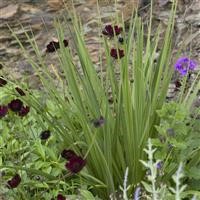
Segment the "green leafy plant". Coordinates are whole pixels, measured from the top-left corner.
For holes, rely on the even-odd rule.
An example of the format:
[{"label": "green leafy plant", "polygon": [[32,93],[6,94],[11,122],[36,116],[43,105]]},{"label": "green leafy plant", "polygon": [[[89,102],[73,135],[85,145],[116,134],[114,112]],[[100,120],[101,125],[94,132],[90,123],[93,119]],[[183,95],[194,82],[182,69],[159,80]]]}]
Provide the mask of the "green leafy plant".
[{"label": "green leafy plant", "polygon": [[[194,189],[199,189],[199,175],[198,177],[199,171],[199,166],[200,162],[199,157],[200,153],[199,148],[199,141],[200,143],[199,136],[199,120],[194,113],[191,116],[190,111],[188,111],[184,105],[179,103],[173,102],[169,102],[164,105],[162,109],[158,111],[158,115],[160,116],[161,120],[160,125],[156,127],[159,134],[159,138],[153,139],[153,143],[156,145],[159,150],[156,154],[156,158],[162,160],[164,164],[163,165],[163,169],[165,173],[165,180],[168,180],[169,178],[174,172],[178,163],[183,162],[185,165],[185,172],[188,178],[186,179],[188,186]],[[198,109],[195,110],[198,111]]]},{"label": "green leafy plant", "polygon": [[[145,158],[143,149],[149,137],[157,136],[155,125],[159,126],[160,118],[156,112],[162,108],[165,101],[169,83],[171,79],[173,72],[171,56],[172,48],[172,38],[174,21],[174,17],[176,10],[176,1],[174,1],[171,12],[171,16],[169,20],[161,50],[156,63],[153,61],[160,41],[160,27],[156,32],[153,38],[151,37],[152,5],[151,8],[150,23],[148,27],[147,38],[144,32],[144,26],[140,18],[136,14],[130,24],[130,28],[127,35],[124,31],[124,26],[123,21],[117,22],[122,24],[123,29],[116,26],[112,29],[113,25],[104,28],[104,36],[100,43],[100,49],[103,48],[105,52],[100,51],[100,67],[105,66],[105,76],[101,73],[97,73],[93,64],[84,40],[84,35],[79,21],[74,12],[73,22],[73,26],[66,27],[72,32],[72,41],[75,48],[73,52],[69,47],[65,37],[63,25],[60,21],[55,21],[55,25],[58,37],[58,41],[50,42],[45,53],[56,53],[58,57],[58,62],[55,66],[46,64],[46,59],[42,54],[38,46],[34,37],[30,37],[25,30],[25,34],[35,53],[37,60],[34,60],[28,53],[13,31],[11,30],[13,35],[18,42],[27,60],[40,78],[43,88],[38,97],[28,88],[19,86],[27,91],[27,95],[18,97],[32,109],[32,115],[36,120],[37,126],[44,130],[48,127],[56,136],[56,140],[63,149],[49,149],[42,146],[40,142],[34,141],[34,149],[36,152],[36,161],[43,163],[41,159],[45,161],[49,157],[57,162],[55,151],[61,154],[62,150],[66,148],[68,153],[73,151],[73,155],[66,163],[67,168],[66,171],[67,177],[63,177],[58,180],[65,182],[75,176],[77,179],[84,180],[84,184],[92,186],[89,189],[100,197],[105,199],[110,195],[116,199],[120,184],[123,180],[124,176],[124,172],[128,166],[129,171],[127,179],[132,185],[130,187],[132,190],[137,183],[141,181],[144,176],[144,171],[141,167],[140,160]],[[123,44],[118,44],[117,35],[119,31],[126,40]],[[46,173],[45,178],[50,181],[50,175],[49,164],[47,169],[41,168],[39,170]],[[186,104],[193,99],[188,97],[184,99]],[[23,166],[22,170],[28,171],[30,166]],[[57,179],[57,174],[52,173],[52,179]],[[115,73],[120,70],[119,76]],[[110,45],[111,36],[113,39]],[[78,56],[78,61],[74,59]],[[198,92],[195,90],[194,95]]]},{"label": "green leafy plant", "polygon": [[160,174],[159,171],[161,170],[160,161],[161,160],[156,160],[154,159],[156,150],[158,149],[153,148],[153,146],[151,140],[150,138],[148,141],[147,149],[144,149],[144,150],[148,156],[148,160],[146,161],[141,161],[144,166],[148,171],[147,172],[147,179],[146,181],[142,181],[142,184],[145,190],[143,194],[139,193],[135,193],[135,195],[134,199],[137,200],[141,197],[140,196],[147,198],[145,199],[160,200],[168,200],[172,199],[179,200],[187,198],[188,200],[189,196],[194,197],[191,199],[197,199],[195,198],[200,197],[200,193],[196,191],[186,190],[187,186],[188,185],[183,185],[183,180],[184,176],[183,171],[183,164],[181,163],[176,171],[172,176],[172,179],[174,184],[173,188],[169,183],[166,185],[159,181],[161,179],[159,178]]}]

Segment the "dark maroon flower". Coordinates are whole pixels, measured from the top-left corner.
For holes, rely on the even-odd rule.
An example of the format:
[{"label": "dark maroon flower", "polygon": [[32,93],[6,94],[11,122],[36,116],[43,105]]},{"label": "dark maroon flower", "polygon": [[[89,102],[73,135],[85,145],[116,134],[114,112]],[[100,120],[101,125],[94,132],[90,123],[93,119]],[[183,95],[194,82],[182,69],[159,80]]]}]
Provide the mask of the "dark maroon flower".
[{"label": "dark maroon flower", "polygon": [[65,163],[67,164],[65,165],[68,170],[73,173],[77,173],[81,171],[82,169],[86,164],[86,160],[79,156],[74,156],[76,157],[72,157],[69,161],[70,162]]},{"label": "dark maroon flower", "polygon": [[63,40],[64,46],[65,47],[69,46],[68,45],[68,40],[65,39]]},{"label": "dark maroon flower", "polygon": [[55,52],[58,48],[59,50],[60,46],[59,42],[53,41],[51,41],[46,47],[46,52],[50,53]]},{"label": "dark maroon flower", "polygon": [[7,182],[7,186],[11,189],[11,188],[15,188],[20,184],[21,180],[21,178],[19,174],[16,174],[12,179]]},{"label": "dark maroon flower", "polygon": [[123,31],[122,27],[120,27],[116,25],[114,27],[115,34],[118,35]]},{"label": "dark maroon flower", "polygon": [[9,109],[13,111],[14,112],[18,112],[22,109],[23,103],[20,99],[14,99],[16,100],[12,100],[8,105]]},{"label": "dark maroon flower", "polygon": [[102,34],[110,37],[114,37],[114,35],[118,35],[123,31],[122,27],[118,27],[117,25],[113,27],[112,25],[106,25],[103,31],[102,30]]},{"label": "dark maroon flower", "polygon": [[21,88],[17,87],[15,89],[21,96],[25,96],[25,93]]},{"label": "dark maroon flower", "polygon": [[175,86],[175,91],[179,91],[179,89],[182,85],[182,83],[178,80],[177,80],[174,82]]},{"label": "dark maroon flower", "polygon": [[66,199],[62,194],[58,194],[57,196],[57,200],[66,200]]},{"label": "dark maroon flower", "polygon": [[0,77],[0,87],[2,87],[6,85],[7,83],[8,82],[4,79],[2,78],[4,77]]},{"label": "dark maroon flower", "polygon": [[[47,45],[46,49],[46,53],[47,51],[49,53],[54,52],[58,49],[60,49],[60,45],[58,41],[52,41]],[[64,47],[67,47],[68,45],[68,40],[64,39],[63,41]]]},{"label": "dark maroon flower", "polygon": [[64,149],[61,154],[62,157],[68,160],[72,158],[73,157],[77,157],[76,153],[72,150],[68,150]]},{"label": "dark maroon flower", "polygon": [[175,86],[178,87],[178,88],[182,86],[181,82],[178,80],[175,81]]},{"label": "dark maroon flower", "polygon": [[4,117],[7,113],[8,111],[8,107],[6,106],[2,106],[4,105],[0,106],[0,118]]},{"label": "dark maroon flower", "polygon": [[125,57],[124,56],[124,50],[118,49],[118,53],[117,54],[117,49],[112,48],[110,52],[110,54],[113,58],[117,59],[118,58],[118,54],[119,54],[119,58]]},{"label": "dark maroon flower", "polygon": [[102,30],[102,34],[112,37],[114,36],[114,30],[112,26],[113,25],[106,25],[103,31]]},{"label": "dark maroon flower", "polygon": [[43,131],[40,135],[40,138],[43,140],[47,140],[50,136],[51,134],[49,130],[47,130]]},{"label": "dark maroon flower", "polygon": [[98,128],[99,127],[103,126],[104,122],[105,124],[105,118],[104,120],[103,116],[99,116],[101,117],[98,119],[93,120],[93,123],[94,127]]},{"label": "dark maroon flower", "polygon": [[29,112],[30,111],[30,107],[26,106],[25,108],[24,105],[18,113],[18,115],[22,117],[26,116]]}]

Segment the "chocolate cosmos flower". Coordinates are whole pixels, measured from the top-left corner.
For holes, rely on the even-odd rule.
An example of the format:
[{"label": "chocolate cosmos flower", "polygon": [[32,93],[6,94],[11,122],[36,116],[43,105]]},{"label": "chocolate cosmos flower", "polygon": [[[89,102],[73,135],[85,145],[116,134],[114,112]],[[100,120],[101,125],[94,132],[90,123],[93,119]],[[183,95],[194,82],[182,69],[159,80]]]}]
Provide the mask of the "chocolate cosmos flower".
[{"label": "chocolate cosmos flower", "polygon": [[22,117],[26,116],[29,112],[30,111],[30,107],[26,106],[25,108],[24,105],[18,113],[18,115]]},{"label": "chocolate cosmos flower", "polygon": [[66,200],[66,199],[62,194],[58,194],[57,196],[57,200]]},{"label": "chocolate cosmos flower", "polygon": [[182,85],[182,83],[178,80],[177,80],[174,82],[175,86],[175,91],[179,91],[179,89]]},{"label": "chocolate cosmos flower", "polygon": [[77,173],[81,171],[82,169],[86,164],[86,159],[85,161],[82,157],[78,156],[74,156],[76,157],[72,157],[66,164],[65,167],[72,173]]},{"label": "chocolate cosmos flower", "polygon": [[25,96],[25,93],[21,88],[17,87],[15,89],[21,96]]},{"label": "chocolate cosmos flower", "polygon": [[69,46],[68,45],[68,40],[65,39],[63,40],[64,46],[65,47]]},{"label": "chocolate cosmos flower", "polygon": [[112,48],[110,52],[110,54],[113,58],[118,59],[118,55],[119,53],[119,58],[125,57],[124,56],[124,50],[118,49],[118,53],[117,54],[117,49]]},{"label": "chocolate cosmos flower", "polygon": [[8,187],[11,189],[11,188],[15,188],[20,184],[21,180],[21,178],[19,174],[16,174],[12,179],[7,182]]},{"label": "chocolate cosmos flower", "polygon": [[103,126],[104,122],[105,124],[105,118],[104,120],[103,116],[99,116],[101,117],[98,119],[93,120],[93,123],[94,127],[98,128],[99,127]]},{"label": "chocolate cosmos flower", "polygon": [[62,157],[68,160],[72,158],[73,157],[77,157],[76,153],[72,150],[68,150],[64,149],[61,154]]},{"label": "chocolate cosmos flower", "polygon": [[4,117],[7,113],[8,111],[8,107],[6,106],[2,106],[4,105],[0,106],[0,118]]},{"label": "chocolate cosmos flower", "polygon": [[51,53],[55,51],[60,48],[59,42],[53,41],[51,41],[46,47],[46,52]]},{"label": "chocolate cosmos flower", "polygon": [[0,87],[2,87],[7,84],[7,82],[4,78],[3,80],[3,77],[0,77]]},{"label": "chocolate cosmos flower", "polygon": [[18,112],[22,109],[23,103],[20,99],[14,99],[16,100],[12,100],[8,105],[9,109],[13,111],[14,112]]},{"label": "chocolate cosmos flower", "polygon": [[123,31],[122,27],[118,27],[117,25],[113,27],[112,25],[106,25],[103,31],[102,30],[102,34],[110,37],[114,37],[114,35],[118,35]]},{"label": "chocolate cosmos flower", "polygon": [[[55,41],[51,41],[46,47],[46,52],[50,53],[55,52],[58,48],[59,50],[60,46],[59,42]],[[64,39],[63,41],[64,47],[67,47],[68,45],[68,40]]]},{"label": "chocolate cosmos flower", "polygon": [[49,138],[51,134],[49,130],[45,130],[47,131],[43,131],[40,135],[40,138],[43,140],[47,140]]}]

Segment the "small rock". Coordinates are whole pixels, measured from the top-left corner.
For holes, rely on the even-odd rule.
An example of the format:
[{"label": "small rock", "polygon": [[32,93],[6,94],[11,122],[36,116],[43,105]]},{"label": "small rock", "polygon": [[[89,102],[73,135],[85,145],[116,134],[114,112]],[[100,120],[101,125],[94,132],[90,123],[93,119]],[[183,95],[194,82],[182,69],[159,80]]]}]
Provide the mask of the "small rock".
[{"label": "small rock", "polygon": [[174,83],[170,83],[168,89],[167,94],[167,98],[173,98],[175,95],[175,89],[176,87]]},{"label": "small rock", "polygon": [[192,14],[186,17],[185,20],[187,22],[190,24],[194,24],[192,25],[197,26],[199,27],[200,25],[200,13],[195,13],[197,14]]},{"label": "small rock", "polygon": [[200,5],[199,0],[194,0],[192,3],[191,8],[194,12],[195,11],[200,12]]},{"label": "small rock", "polygon": [[11,54],[17,56],[15,55],[20,55],[20,53],[19,49],[13,49],[15,48],[10,49],[12,48],[7,48],[6,51],[7,54]]},{"label": "small rock", "polygon": [[200,97],[198,97],[193,103],[194,108],[195,107],[198,107],[199,109],[200,105]]},{"label": "small rock", "polygon": [[12,4],[10,5],[9,5],[6,7],[1,8],[0,11],[0,19],[7,19],[12,17],[16,14],[17,14],[19,6],[20,5],[16,5]]},{"label": "small rock", "polygon": [[63,1],[61,0],[48,0],[48,2],[47,0],[48,4],[52,9],[53,10],[59,10],[63,5]]},{"label": "small rock", "polygon": [[21,4],[20,9],[20,11],[27,12],[30,14],[34,14],[42,11],[39,10],[41,9],[39,9],[35,6],[27,4],[23,3],[25,4]]},{"label": "small rock", "polygon": [[159,0],[158,2],[160,7],[164,6],[170,1],[168,0]]},{"label": "small rock", "polygon": [[10,41],[14,38],[9,37],[11,36],[5,35],[1,35],[0,38],[0,42]]},{"label": "small rock", "polygon": [[30,65],[27,61],[21,60],[23,61],[18,61],[16,64],[16,66],[18,70],[21,74],[34,74],[34,70],[31,65],[31,63]]}]

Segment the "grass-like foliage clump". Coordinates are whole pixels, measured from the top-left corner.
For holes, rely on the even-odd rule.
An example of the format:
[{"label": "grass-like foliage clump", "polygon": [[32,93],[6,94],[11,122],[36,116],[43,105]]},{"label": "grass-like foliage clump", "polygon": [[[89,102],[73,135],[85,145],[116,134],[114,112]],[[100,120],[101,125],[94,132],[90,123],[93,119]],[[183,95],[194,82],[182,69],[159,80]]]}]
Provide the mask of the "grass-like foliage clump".
[{"label": "grass-like foliage clump", "polygon": [[[173,192],[179,200],[185,188],[179,186],[179,181],[182,177],[182,165],[178,168],[178,164],[168,167],[170,159],[175,163],[172,155],[165,151],[166,145],[173,144],[175,148],[179,148],[177,152],[183,152],[178,143],[185,141],[179,137],[175,139],[165,136],[165,131],[171,129],[181,135],[181,127],[184,127],[184,121],[190,114],[190,108],[197,94],[200,84],[198,80],[199,74],[188,91],[184,89],[188,74],[197,67],[197,63],[189,57],[180,59],[174,64],[179,55],[172,55],[173,49],[172,39],[176,7],[176,1],[174,1],[163,41],[160,37],[160,27],[152,34],[152,13],[146,32],[142,21],[135,11],[129,29],[126,33],[123,20],[118,20],[112,24],[107,25],[99,23],[102,28],[99,39],[99,71],[97,72],[86,45],[81,24],[76,15],[72,18],[73,26],[67,26],[71,33],[72,40],[66,40],[64,25],[59,21],[55,19],[55,25],[58,41],[52,41],[47,45],[45,55],[57,54],[57,64],[48,66],[46,58],[37,45],[34,35],[30,36],[25,32],[27,39],[34,50],[36,59],[30,56],[15,33],[11,30],[13,35],[18,42],[24,55],[40,79],[42,86],[42,90],[33,90],[24,82],[18,83],[7,80],[5,76],[1,76],[0,83],[1,88],[0,127],[1,132],[0,144],[1,152],[0,168],[5,174],[1,175],[3,192],[7,194],[10,199],[65,199],[64,195],[76,199],[75,193],[81,199],[115,199],[122,198],[126,199],[133,198],[134,191],[140,195],[136,185],[142,182],[148,193],[144,193],[144,197],[149,195],[148,199],[170,199]],[[150,162],[140,161],[147,159],[143,150],[147,143],[149,137],[153,138],[153,144],[157,145],[162,153],[155,156],[164,162],[169,175],[164,174],[163,179],[166,183],[171,180],[171,175],[178,169],[177,174],[172,176],[177,188],[172,187],[166,192],[167,198],[164,197],[166,187],[157,187],[155,181],[156,175],[156,167],[159,163],[153,161],[150,142],[147,151]],[[173,119],[172,115],[167,112],[166,97],[170,81],[175,70],[179,72],[182,82],[175,105],[184,107],[186,113]],[[196,149],[190,149],[191,156],[199,156],[199,148],[196,144]],[[145,170],[144,166],[150,169],[150,175],[145,183]],[[167,143],[163,144],[157,140],[161,136],[166,138]],[[123,190],[120,186],[124,181],[124,172],[127,172]],[[175,122],[180,119],[183,123],[178,128]],[[158,47],[162,42],[162,47],[157,56]],[[199,165],[199,158],[195,164],[196,170]],[[185,134],[189,137],[191,130],[187,130]]]}]

